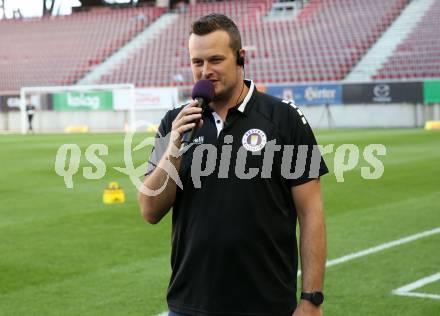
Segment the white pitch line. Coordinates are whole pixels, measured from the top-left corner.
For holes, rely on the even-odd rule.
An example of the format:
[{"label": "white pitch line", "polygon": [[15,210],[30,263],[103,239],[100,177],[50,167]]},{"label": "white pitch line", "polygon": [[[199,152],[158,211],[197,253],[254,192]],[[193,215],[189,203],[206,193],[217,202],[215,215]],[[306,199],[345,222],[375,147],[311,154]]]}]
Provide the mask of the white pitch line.
[{"label": "white pitch line", "polygon": [[412,292],[404,293],[396,293],[392,292],[393,294],[401,296],[416,297],[424,298],[428,298],[433,299],[440,300],[440,295],[433,294],[427,293]]},{"label": "white pitch line", "polygon": [[[343,263],[378,252],[407,243],[426,237],[436,234],[440,234],[440,226],[431,230],[423,231],[423,232],[412,235],[396,240],[389,242],[357,252],[346,255],[326,262],[326,267],[329,267]],[[167,316],[167,311],[158,315],[156,316]],[[298,272],[298,276],[302,274],[300,270]],[[418,294],[416,293],[410,293],[412,294]],[[417,296],[413,295],[411,296]]]},{"label": "white pitch line", "polygon": [[440,272],[435,274],[421,279],[414,282],[401,287],[392,291],[393,294],[403,296],[410,296],[436,299],[440,300],[440,295],[425,293],[419,293],[411,292],[411,291],[424,286],[424,285],[435,282],[439,280],[440,280]]},{"label": "white pitch line", "polygon": [[354,253],[349,254],[339,258],[327,261],[326,267],[330,267],[336,265],[358,258],[382,251],[387,249],[407,243],[426,237],[436,234],[440,233],[440,227],[434,229],[426,231],[419,233],[386,243],[370,248]]},{"label": "white pitch line", "polygon": [[421,279],[417,281],[407,285],[401,287],[393,291],[398,292],[409,292],[416,289],[421,287],[427,284],[435,282],[438,280],[440,280],[440,272],[435,274]]},{"label": "white pitch line", "polygon": [[[396,240],[389,242],[373,247],[365,249],[361,251],[349,254],[335,259],[329,260],[326,263],[326,267],[329,267],[343,263],[365,256],[385,250],[394,247],[410,242],[426,237],[436,234],[440,233],[440,227],[412,235]],[[299,270],[297,275],[299,276],[301,275],[301,271]]]}]

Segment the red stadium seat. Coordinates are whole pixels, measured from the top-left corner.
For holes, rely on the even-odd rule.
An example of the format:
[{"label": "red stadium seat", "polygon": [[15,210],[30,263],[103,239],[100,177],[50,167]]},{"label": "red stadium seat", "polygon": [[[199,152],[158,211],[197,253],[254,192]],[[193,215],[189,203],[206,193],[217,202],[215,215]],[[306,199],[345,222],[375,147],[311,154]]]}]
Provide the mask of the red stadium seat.
[{"label": "red stadium seat", "polygon": [[[94,67],[99,64],[152,22],[163,13],[164,9],[140,7],[136,8],[114,10],[106,8],[73,14],[69,16],[19,20],[0,20],[0,37],[3,41],[0,47],[0,74],[6,73],[8,68],[14,67],[14,71],[17,75],[17,80],[10,80],[4,76],[0,76],[0,90],[18,90],[21,86],[64,85],[73,84],[81,78]],[[8,62],[1,62],[5,58]],[[145,19],[139,19],[142,15]]]},{"label": "red stadium seat", "polygon": [[372,79],[410,79],[433,78],[439,77],[440,71],[439,67],[440,63],[440,38],[438,35],[438,30],[440,26],[439,18],[440,14],[440,1],[434,1],[432,5],[427,11],[425,15],[403,42],[398,45],[393,54]]}]

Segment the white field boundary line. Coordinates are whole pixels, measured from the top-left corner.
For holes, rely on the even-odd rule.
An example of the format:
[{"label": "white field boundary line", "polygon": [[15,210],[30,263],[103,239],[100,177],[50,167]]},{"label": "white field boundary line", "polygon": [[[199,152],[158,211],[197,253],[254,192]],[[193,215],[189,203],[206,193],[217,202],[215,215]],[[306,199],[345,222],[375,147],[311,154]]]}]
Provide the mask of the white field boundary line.
[{"label": "white field boundary line", "polygon": [[396,289],[392,291],[392,294],[403,296],[417,297],[435,299],[440,300],[440,295],[435,294],[415,292],[411,292],[411,291],[433,282],[440,280],[440,272],[435,274],[421,279]]},{"label": "white field boundary line", "polygon": [[[440,227],[438,227],[433,229],[425,231],[412,235],[396,240],[389,242],[357,252],[353,253],[334,259],[327,261],[326,267],[329,267],[340,264],[362,257],[383,251],[384,250],[388,249],[408,243],[416,240],[434,235],[440,233]],[[167,316],[169,312],[164,312],[156,316]],[[298,276],[301,276],[301,271],[298,271]]]},{"label": "white field boundary line", "polygon": [[375,253],[394,247],[407,243],[423,238],[436,234],[440,234],[440,227],[412,235],[396,240],[389,242],[370,248],[354,253],[335,259],[327,261],[326,267],[329,267],[350,261],[354,259],[369,255]]},{"label": "white field boundary line", "polygon": [[[362,257],[372,254],[407,243],[436,234],[440,234],[440,227],[438,227],[433,229],[425,231],[412,235],[396,240],[389,242],[357,252],[353,253],[334,259],[327,261],[326,266],[327,268],[336,265],[343,263]],[[298,276],[301,275],[301,271],[298,271]]]}]

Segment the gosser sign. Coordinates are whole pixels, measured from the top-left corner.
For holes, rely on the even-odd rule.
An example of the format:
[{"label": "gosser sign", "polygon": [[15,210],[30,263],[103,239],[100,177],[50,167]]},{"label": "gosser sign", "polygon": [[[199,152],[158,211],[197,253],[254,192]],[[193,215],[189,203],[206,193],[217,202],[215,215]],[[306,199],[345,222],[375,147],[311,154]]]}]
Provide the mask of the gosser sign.
[{"label": "gosser sign", "polygon": [[275,86],[267,85],[267,93],[288,100],[295,99],[295,104],[300,105],[315,105],[338,104],[342,104],[342,90],[340,85],[334,84],[316,84],[312,85],[297,85]]}]

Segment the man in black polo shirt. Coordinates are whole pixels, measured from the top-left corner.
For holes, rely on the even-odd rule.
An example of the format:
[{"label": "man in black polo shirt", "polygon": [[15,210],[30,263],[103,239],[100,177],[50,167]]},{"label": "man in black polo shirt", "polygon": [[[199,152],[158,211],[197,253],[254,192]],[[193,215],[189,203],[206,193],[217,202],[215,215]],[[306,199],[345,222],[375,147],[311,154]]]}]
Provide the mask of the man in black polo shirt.
[{"label": "man in black polo shirt", "polygon": [[[155,148],[150,158],[144,188],[140,188],[139,203],[143,217],[150,223],[158,223],[172,206],[172,273],[167,296],[170,315],[269,315],[278,316],[321,315],[322,294],[326,252],[325,229],[319,177],[329,171],[317,150],[315,137],[301,111],[293,104],[259,92],[252,81],[244,80],[243,72],[245,51],[241,47],[240,35],[235,24],[223,14],[209,14],[193,23],[189,43],[191,66],[195,81],[206,79],[213,82],[215,97],[204,112],[195,101],[168,112],[161,122]],[[296,294],[298,262],[296,231],[297,219],[300,226],[300,252],[302,271],[302,300],[297,304]],[[180,152],[182,133],[196,127],[191,146]]]}]

